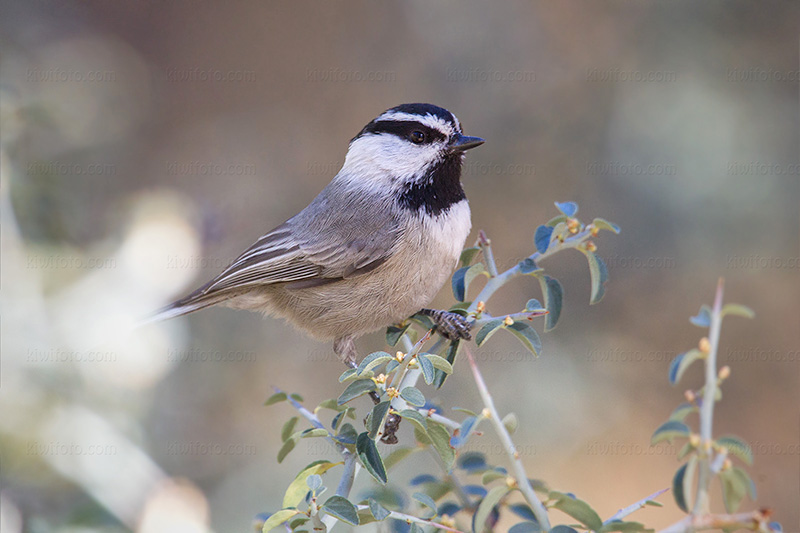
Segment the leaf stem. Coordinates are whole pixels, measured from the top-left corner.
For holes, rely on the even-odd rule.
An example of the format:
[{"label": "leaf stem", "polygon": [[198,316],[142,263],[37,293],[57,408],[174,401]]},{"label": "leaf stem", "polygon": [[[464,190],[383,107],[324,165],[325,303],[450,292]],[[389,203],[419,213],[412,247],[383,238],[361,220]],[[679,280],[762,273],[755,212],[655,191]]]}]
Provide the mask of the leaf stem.
[{"label": "leaf stem", "polygon": [[709,488],[713,474],[711,467],[713,460],[712,439],[713,419],[715,399],[718,385],[717,380],[717,354],[719,342],[722,318],[722,306],[724,291],[724,281],[721,277],[718,282],[711,318],[709,333],[710,350],[705,360],[705,384],[700,412],[700,428],[701,446],[700,465],[697,495],[692,513],[696,515],[708,514],[710,510]]},{"label": "leaf stem", "polygon": [[524,498],[531,508],[539,524],[543,531],[549,531],[551,527],[547,513],[542,503],[535,494],[514,444],[494,404],[493,399],[487,387],[469,347],[464,346],[473,374],[477,387],[486,407],[490,413],[490,420],[498,435],[511,463],[517,485]]},{"label": "leaf stem", "polygon": [[655,500],[655,499],[669,490],[669,488],[664,488],[644,498],[637,502],[618,511],[608,519],[603,522],[604,525],[616,520],[621,520],[634,512],[645,507],[648,501]]}]

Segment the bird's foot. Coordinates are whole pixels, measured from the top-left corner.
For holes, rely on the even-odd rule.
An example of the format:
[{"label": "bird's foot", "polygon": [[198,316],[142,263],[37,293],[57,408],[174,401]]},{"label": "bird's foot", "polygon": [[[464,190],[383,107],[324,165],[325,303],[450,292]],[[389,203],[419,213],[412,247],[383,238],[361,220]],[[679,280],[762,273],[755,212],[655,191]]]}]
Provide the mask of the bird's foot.
[{"label": "bird's foot", "polygon": [[459,314],[452,312],[440,310],[423,309],[418,313],[430,317],[434,322],[436,331],[449,340],[454,341],[460,339],[471,340],[471,324],[466,318]]}]

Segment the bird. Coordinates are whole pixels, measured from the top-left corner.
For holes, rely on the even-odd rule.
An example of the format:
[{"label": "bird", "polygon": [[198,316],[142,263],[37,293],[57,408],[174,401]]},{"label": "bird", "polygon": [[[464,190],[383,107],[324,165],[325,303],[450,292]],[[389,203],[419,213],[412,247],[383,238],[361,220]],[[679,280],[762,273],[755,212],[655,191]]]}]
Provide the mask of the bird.
[{"label": "bird", "polygon": [[180,316],[215,305],[250,310],[285,319],[314,339],[333,342],[333,352],[348,366],[355,367],[359,356],[354,341],[364,334],[395,324],[417,313],[429,316],[440,334],[451,340],[471,338],[469,321],[457,313],[426,308],[455,269],[471,227],[470,208],[460,179],[465,152],[486,142],[481,138],[464,135],[458,118],[444,108],[425,103],[409,103],[390,108],[372,120],[351,140],[342,168],[307,207],[261,237],[212,280],[146,319],[146,323]]}]

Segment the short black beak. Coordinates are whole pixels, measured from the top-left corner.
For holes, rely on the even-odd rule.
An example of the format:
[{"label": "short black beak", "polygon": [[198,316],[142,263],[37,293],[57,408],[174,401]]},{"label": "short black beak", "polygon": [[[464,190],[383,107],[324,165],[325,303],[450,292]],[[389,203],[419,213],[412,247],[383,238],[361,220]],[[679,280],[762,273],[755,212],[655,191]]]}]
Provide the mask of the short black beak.
[{"label": "short black beak", "polygon": [[449,144],[449,150],[452,152],[463,152],[481,145],[485,142],[483,138],[466,136],[459,134],[457,134]]}]

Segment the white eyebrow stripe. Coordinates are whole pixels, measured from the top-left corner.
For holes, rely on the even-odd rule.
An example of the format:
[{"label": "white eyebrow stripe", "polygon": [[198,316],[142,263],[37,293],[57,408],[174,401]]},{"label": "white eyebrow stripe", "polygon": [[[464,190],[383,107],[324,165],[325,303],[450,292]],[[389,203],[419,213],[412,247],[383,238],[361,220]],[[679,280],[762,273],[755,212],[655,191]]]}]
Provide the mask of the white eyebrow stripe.
[{"label": "white eyebrow stripe", "polygon": [[[452,124],[431,114],[422,115],[399,112],[387,112],[378,117],[375,121],[381,121],[385,120],[394,121],[415,121],[438,130],[447,136],[453,135],[454,131]],[[459,124],[456,118],[456,124]],[[457,127],[460,129],[460,125]]]}]

